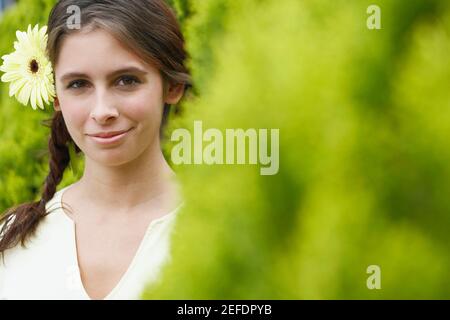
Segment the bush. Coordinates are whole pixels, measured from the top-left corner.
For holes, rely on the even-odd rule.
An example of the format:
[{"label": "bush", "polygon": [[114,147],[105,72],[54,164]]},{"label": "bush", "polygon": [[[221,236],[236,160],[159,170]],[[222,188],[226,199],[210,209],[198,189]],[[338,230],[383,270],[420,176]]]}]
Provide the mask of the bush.
[{"label": "bush", "polygon": [[[274,176],[260,176],[258,165],[195,165],[178,167],[187,202],[175,228],[172,258],[159,284],[149,287],[144,297],[151,299],[196,299],[443,298],[449,295],[449,215],[450,167],[448,135],[450,131],[449,94],[450,69],[448,60],[450,11],[446,1],[375,1],[382,9],[382,30],[366,29],[366,9],[372,2],[275,0],[217,1],[191,0],[192,14],[185,22],[198,98],[185,105],[185,118],[173,126],[192,128],[193,119],[202,120],[204,128],[280,128],[280,172]],[[381,267],[381,290],[369,290],[366,284],[370,264]]]}]

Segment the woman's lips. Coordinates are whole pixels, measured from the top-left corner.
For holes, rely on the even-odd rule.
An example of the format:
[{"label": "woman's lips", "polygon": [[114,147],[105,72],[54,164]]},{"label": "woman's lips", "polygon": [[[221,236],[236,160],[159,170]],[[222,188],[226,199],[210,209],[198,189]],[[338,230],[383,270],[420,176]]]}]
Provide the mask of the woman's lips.
[{"label": "woman's lips", "polygon": [[125,137],[133,128],[128,129],[130,130],[115,132],[105,133],[94,135],[89,135],[94,141],[100,144],[110,144],[119,141]]}]

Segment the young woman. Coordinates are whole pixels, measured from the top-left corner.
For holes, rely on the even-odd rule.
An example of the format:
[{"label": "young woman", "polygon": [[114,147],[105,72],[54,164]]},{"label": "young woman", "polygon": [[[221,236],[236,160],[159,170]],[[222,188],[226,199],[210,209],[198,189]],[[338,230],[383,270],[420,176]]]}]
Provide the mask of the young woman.
[{"label": "young woman", "polygon": [[[170,235],[178,209],[182,203],[174,173],[163,156],[160,144],[160,132],[171,105],[177,104],[190,84],[190,77],[184,64],[187,57],[184,47],[184,40],[174,14],[163,0],[60,0],[49,15],[47,53],[53,67],[56,92],[49,144],[50,160],[50,171],[44,183],[41,201],[21,205],[8,211],[1,219],[0,248],[4,260],[0,264],[0,299],[138,299],[145,286],[157,281],[162,268],[170,256]],[[69,146],[72,142],[76,151],[84,153],[85,165],[81,180],[60,190],[56,190],[70,161]],[[72,13],[70,6],[77,6],[81,13],[80,28],[68,28]]]}]

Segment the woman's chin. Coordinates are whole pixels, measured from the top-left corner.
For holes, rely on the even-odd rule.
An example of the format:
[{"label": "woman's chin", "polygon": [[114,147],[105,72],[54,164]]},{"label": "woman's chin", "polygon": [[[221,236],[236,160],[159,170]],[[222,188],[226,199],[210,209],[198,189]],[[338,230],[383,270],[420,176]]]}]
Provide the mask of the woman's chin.
[{"label": "woman's chin", "polygon": [[123,165],[133,160],[128,152],[110,149],[110,150],[105,149],[103,150],[99,150],[92,152],[90,156],[88,155],[86,156],[99,165],[107,167],[114,167]]}]

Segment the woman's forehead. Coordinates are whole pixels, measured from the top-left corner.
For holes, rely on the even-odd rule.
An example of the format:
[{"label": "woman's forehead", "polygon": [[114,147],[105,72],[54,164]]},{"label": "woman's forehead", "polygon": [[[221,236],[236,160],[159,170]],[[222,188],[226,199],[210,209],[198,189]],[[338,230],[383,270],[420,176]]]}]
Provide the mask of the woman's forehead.
[{"label": "woman's forehead", "polygon": [[66,37],[61,45],[57,64],[55,70],[56,73],[67,72],[74,69],[79,70],[95,70],[99,71],[103,70],[106,74],[122,68],[131,67],[146,70],[149,72],[153,71],[149,65],[143,62],[140,57],[114,37],[108,32],[98,28],[87,32],[76,32],[71,34]]}]

